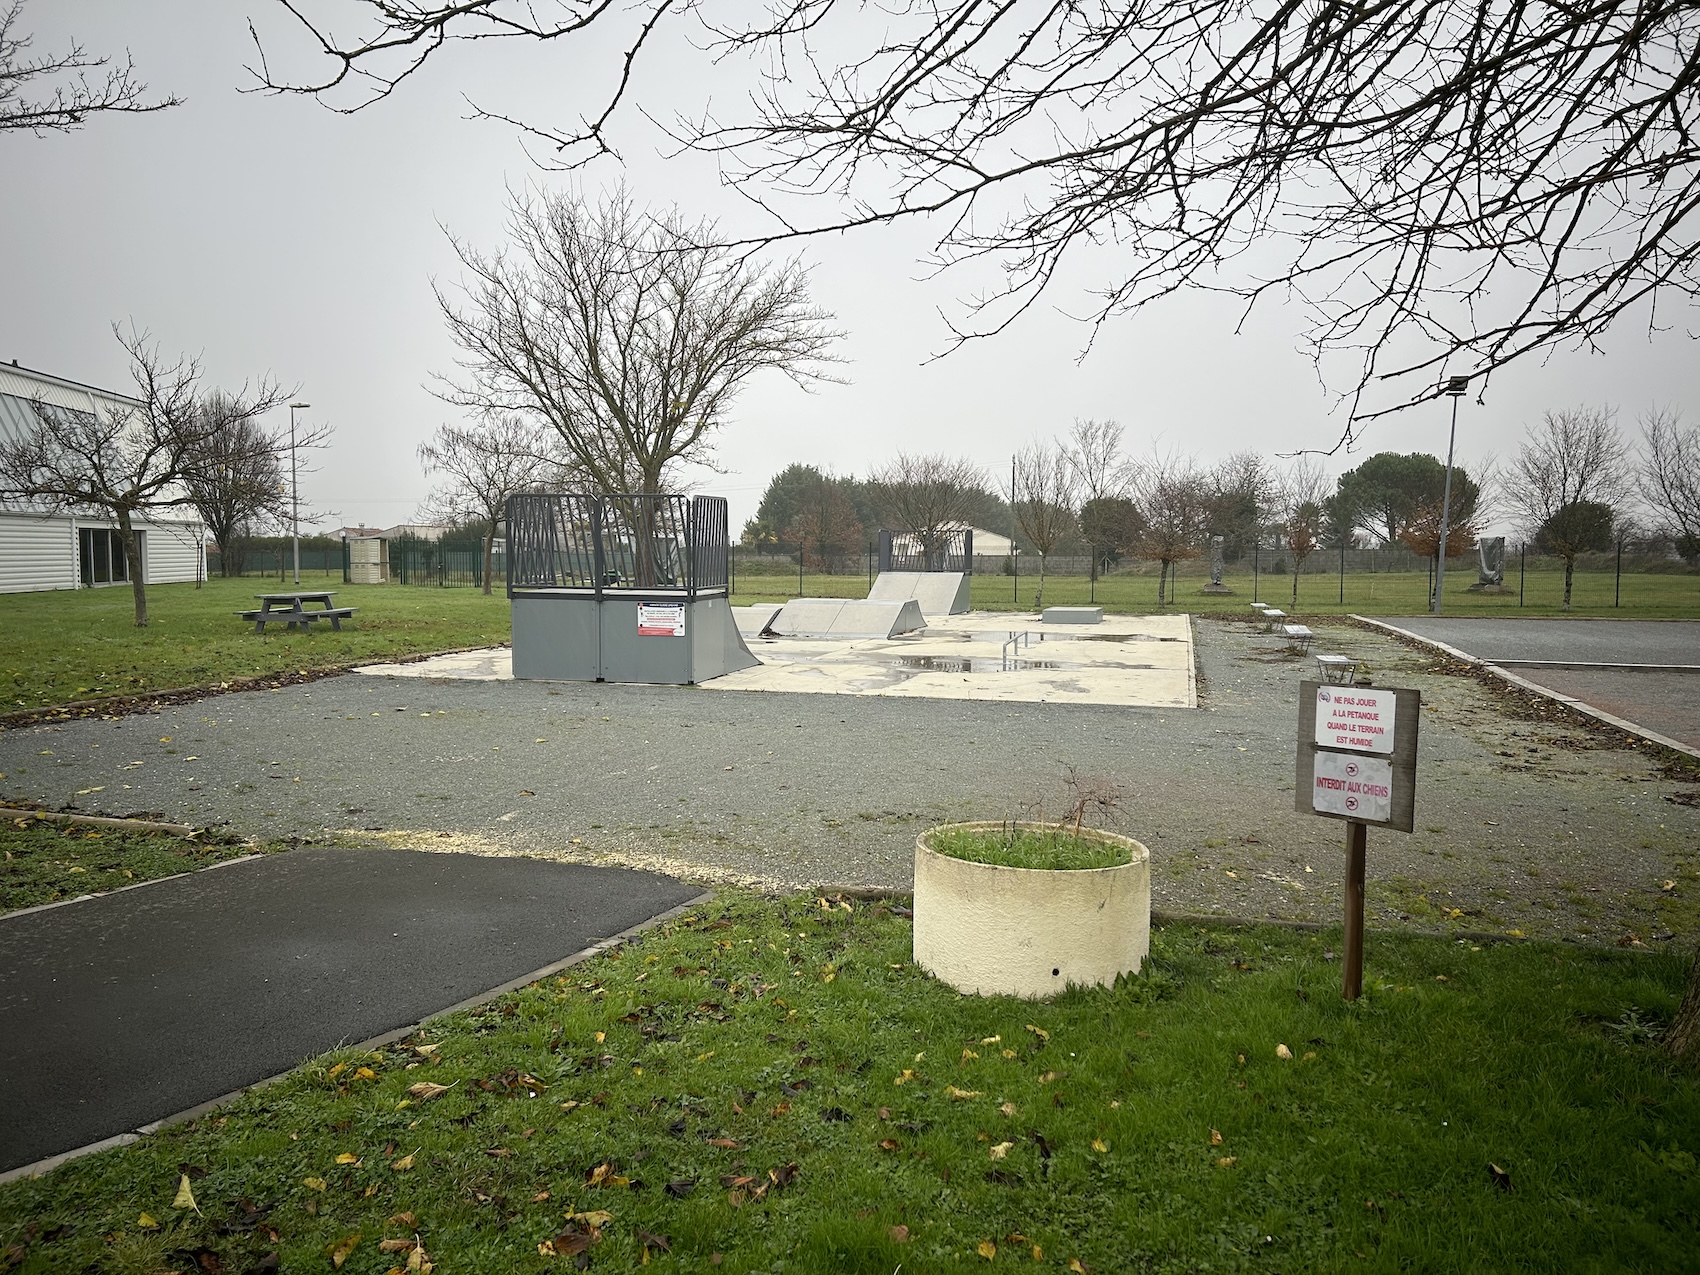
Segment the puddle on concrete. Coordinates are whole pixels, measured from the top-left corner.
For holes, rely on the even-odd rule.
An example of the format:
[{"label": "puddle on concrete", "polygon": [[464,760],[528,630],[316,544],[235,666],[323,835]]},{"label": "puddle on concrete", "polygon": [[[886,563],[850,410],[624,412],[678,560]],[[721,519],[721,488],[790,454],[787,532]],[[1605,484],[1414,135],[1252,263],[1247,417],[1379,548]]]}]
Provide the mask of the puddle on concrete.
[{"label": "puddle on concrete", "polygon": [[864,653],[861,658],[871,662],[876,662],[915,672],[937,672],[957,674],[1020,671],[1039,669],[1056,669],[1062,667],[1058,662],[1017,658],[1007,660],[987,658],[976,659],[963,657],[890,655]]}]

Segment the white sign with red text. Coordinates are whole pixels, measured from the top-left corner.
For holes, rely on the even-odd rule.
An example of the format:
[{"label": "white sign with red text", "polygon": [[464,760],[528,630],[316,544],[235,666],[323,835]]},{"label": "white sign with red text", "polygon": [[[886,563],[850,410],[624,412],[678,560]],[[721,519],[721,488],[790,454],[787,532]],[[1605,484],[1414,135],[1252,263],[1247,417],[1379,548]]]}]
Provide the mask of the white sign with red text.
[{"label": "white sign with red text", "polygon": [[637,632],[639,636],[664,636],[683,637],[686,631],[685,607],[683,603],[641,603],[637,603]]},{"label": "white sign with red text", "polygon": [[1312,798],[1312,810],[1373,822],[1385,822],[1391,818],[1392,764],[1378,758],[1319,752],[1314,754],[1314,772]]},{"label": "white sign with red text", "polygon": [[1393,753],[1396,698],[1394,690],[1336,686],[1324,686],[1316,690],[1315,743],[1324,747],[1385,754]]}]

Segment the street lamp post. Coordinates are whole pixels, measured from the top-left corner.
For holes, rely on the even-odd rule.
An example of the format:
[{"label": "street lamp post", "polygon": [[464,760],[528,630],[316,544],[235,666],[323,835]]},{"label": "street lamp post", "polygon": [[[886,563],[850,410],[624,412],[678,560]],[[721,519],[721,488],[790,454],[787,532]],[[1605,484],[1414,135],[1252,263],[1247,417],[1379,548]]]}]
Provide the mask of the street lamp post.
[{"label": "street lamp post", "polygon": [[309,403],[290,403],[290,412],[292,537],[292,549],[294,582],[298,587],[300,583],[300,570],[298,520],[299,512],[296,437],[296,410],[311,408]]},{"label": "street lamp post", "polygon": [[1441,614],[1446,553],[1449,536],[1450,495],[1451,491],[1458,401],[1468,390],[1468,377],[1452,377],[1446,382],[1443,393],[1452,399],[1451,424],[1443,490],[1443,504],[1441,513],[1436,560],[1435,587],[1430,610],[1437,616]]}]

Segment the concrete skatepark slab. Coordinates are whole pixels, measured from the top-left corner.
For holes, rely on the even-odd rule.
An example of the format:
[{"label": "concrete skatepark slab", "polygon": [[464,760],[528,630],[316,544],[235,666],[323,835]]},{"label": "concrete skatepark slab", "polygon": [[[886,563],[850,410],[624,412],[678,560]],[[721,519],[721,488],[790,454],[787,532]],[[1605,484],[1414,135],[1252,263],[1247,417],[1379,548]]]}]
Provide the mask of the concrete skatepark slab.
[{"label": "concrete skatepark slab", "polygon": [[[1096,626],[1044,626],[1034,613],[971,613],[935,619],[922,632],[878,639],[752,638],[749,645],[760,665],[701,683],[703,689],[1019,702],[1197,708],[1193,634],[1189,616],[1108,616]],[[374,676],[502,680],[504,650],[444,656],[414,663],[363,666],[357,672]]]},{"label": "concrete skatepark slab", "polygon": [[887,638],[925,628],[927,622],[918,604],[912,599],[892,601],[799,598],[785,603],[766,627],[766,631],[781,637],[822,638]]},{"label": "concrete skatepark slab", "polygon": [[1186,616],[1108,616],[1101,625],[1079,628],[1044,627],[1036,614],[972,613],[931,620],[925,632],[891,639],[828,643],[798,639],[766,638],[751,643],[761,665],[704,683],[704,689],[793,692],[1027,702],[1102,704],[1186,708],[1197,707],[1190,619]]},{"label": "concrete skatepark slab", "polygon": [[542,968],[698,896],[701,889],[661,875],[538,860],[401,850],[310,847],[224,866],[0,920],[0,1086],[8,1108],[0,1126],[0,1170],[10,1169],[124,1133],[289,1069],[310,1055],[398,1028]]},{"label": "concrete skatepark slab", "polygon": [[913,599],[928,619],[947,615],[968,613],[970,609],[970,576],[960,572],[908,572],[882,571],[871,586],[868,597],[871,601],[901,601]]},{"label": "concrete skatepark slab", "polygon": [[747,638],[759,636],[765,632],[773,620],[782,609],[782,604],[758,604],[731,608],[733,617],[740,634]]}]

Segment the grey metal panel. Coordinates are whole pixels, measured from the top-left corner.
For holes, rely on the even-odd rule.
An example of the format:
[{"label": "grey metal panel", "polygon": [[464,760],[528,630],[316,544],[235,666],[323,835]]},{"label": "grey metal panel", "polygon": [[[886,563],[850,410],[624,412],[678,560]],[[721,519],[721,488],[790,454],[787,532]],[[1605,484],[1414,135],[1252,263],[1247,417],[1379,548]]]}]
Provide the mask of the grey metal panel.
[{"label": "grey metal panel", "polygon": [[692,661],[692,681],[701,682],[731,672],[755,666],[761,662],[748,650],[729,603],[725,598],[711,598],[696,602],[688,608],[688,625],[693,634]]},{"label": "grey metal panel", "polygon": [[516,594],[512,599],[512,653],[514,677],[522,679],[596,681],[599,675],[599,641],[598,608],[595,597],[528,596]]},{"label": "grey metal panel", "polygon": [[606,681],[663,684],[685,684],[691,682],[691,644],[695,620],[687,603],[685,611],[686,633],[682,636],[639,636],[637,626],[638,601],[624,598],[606,598],[601,602],[600,625],[602,648],[602,679]]}]

